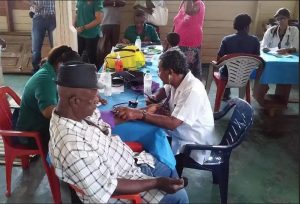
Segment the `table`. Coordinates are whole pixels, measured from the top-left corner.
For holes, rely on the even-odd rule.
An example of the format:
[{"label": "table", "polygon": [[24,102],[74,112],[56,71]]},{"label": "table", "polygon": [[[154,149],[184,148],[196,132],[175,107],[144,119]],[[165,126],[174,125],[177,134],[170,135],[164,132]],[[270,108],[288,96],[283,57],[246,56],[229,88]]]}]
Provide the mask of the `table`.
[{"label": "table", "polygon": [[[261,56],[264,60],[265,64],[263,69],[258,71],[255,82],[253,92],[254,90],[254,95],[257,101],[263,106],[270,116],[274,116],[276,112],[282,112],[287,106],[288,102],[299,102],[297,101],[289,101],[289,96],[292,84],[299,84],[299,56],[297,55],[281,56],[277,54],[265,53],[261,51]],[[268,84],[276,84],[275,94],[266,94],[268,90]]]},{"label": "table", "polygon": [[[108,100],[108,104],[97,107],[100,109],[103,119],[109,123],[112,127],[112,134],[116,134],[120,136],[123,141],[136,141],[142,143],[145,150],[155,156],[159,160],[164,163],[168,166],[173,169],[175,168],[176,162],[172,151],[169,143],[167,139],[167,135],[164,129],[154,125],[140,121],[130,121],[115,125],[113,115],[111,111],[114,105],[121,103],[126,103],[122,106],[127,106],[128,100],[138,100],[138,107],[145,107],[145,101],[144,96],[140,93],[135,92],[131,89],[125,88],[125,91],[119,94],[112,94],[112,96],[104,96],[102,97]],[[154,56],[153,63],[154,64],[148,65],[141,70],[144,72],[149,69],[153,77],[153,81],[159,82],[161,86],[162,83],[157,74],[158,56]]]},{"label": "table", "polygon": [[290,57],[278,57],[272,54],[261,52],[260,56],[264,59],[265,63],[264,69],[262,74],[260,78],[260,83],[263,84],[299,84],[299,55],[290,55]]}]

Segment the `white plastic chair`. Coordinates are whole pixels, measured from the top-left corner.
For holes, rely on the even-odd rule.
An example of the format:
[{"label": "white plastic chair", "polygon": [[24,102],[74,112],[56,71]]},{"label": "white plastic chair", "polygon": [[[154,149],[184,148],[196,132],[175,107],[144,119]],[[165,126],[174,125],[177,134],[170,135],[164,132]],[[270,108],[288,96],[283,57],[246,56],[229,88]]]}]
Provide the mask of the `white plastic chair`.
[{"label": "white plastic chair", "polygon": [[[212,69],[216,68],[218,69],[225,65],[226,65],[228,72],[228,79],[223,79],[220,75],[219,71],[213,72],[213,78],[215,80],[217,87],[217,91],[216,95],[214,111],[219,111],[220,106],[223,95],[226,88],[239,88],[239,98],[243,98],[245,94],[244,88],[246,87],[246,99],[249,104],[250,102],[250,88],[249,79],[252,71],[258,68],[262,65],[263,59],[256,55],[238,53],[236,54],[232,54],[223,56],[217,63],[212,62]],[[205,88],[209,93],[210,86]],[[212,79],[207,79],[211,81]]]}]

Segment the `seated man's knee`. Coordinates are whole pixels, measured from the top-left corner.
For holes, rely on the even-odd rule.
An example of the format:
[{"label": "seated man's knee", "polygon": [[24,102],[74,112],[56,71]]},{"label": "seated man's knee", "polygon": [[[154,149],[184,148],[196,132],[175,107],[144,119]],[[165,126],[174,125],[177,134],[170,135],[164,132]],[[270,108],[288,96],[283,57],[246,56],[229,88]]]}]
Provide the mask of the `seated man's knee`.
[{"label": "seated man's knee", "polygon": [[180,190],[173,194],[166,194],[163,198],[159,203],[162,204],[171,204],[169,203],[176,204],[184,204],[189,203],[189,201],[187,193],[185,189],[184,188]]}]

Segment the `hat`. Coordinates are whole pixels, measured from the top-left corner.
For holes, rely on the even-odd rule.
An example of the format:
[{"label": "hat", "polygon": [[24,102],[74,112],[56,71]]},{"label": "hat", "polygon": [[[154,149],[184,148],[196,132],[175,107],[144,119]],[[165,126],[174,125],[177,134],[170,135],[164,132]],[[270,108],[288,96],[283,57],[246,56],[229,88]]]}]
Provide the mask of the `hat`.
[{"label": "hat", "polygon": [[288,9],[284,8],[279,8],[281,9],[277,10],[276,14],[275,12],[274,18],[275,18],[281,15],[282,16],[286,16],[284,17],[290,18],[290,13]]},{"label": "hat", "polygon": [[56,83],[60,86],[72,88],[80,88],[93,89],[97,89],[101,87],[98,83],[97,76],[96,67],[94,64],[90,64],[76,61],[72,61],[74,62],[69,62],[62,65],[60,67],[58,70],[57,80]]}]

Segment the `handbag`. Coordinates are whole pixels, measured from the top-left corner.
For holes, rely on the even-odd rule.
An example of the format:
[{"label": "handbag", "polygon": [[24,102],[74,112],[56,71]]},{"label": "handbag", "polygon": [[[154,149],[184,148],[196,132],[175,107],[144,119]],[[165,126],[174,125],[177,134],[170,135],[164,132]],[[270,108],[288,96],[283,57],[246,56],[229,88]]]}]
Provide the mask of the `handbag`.
[{"label": "handbag", "polygon": [[153,12],[151,16],[149,13],[147,20],[147,22],[151,23],[157,26],[163,26],[167,25],[168,21],[168,8],[164,6],[156,6],[153,10]]},{"label": "handbag", "polygon": [[137,70],[141,68],[145,65],[145,57],[143,53],[135,46],[133,45],[128,45],[130,46],[121,47],[116,49],[105,57],[106,67],[107,68],[113,71],[115,70],[115,61],[117,58],[117,52],[118,52],[123,63],[123,66],[125,70]]}]

